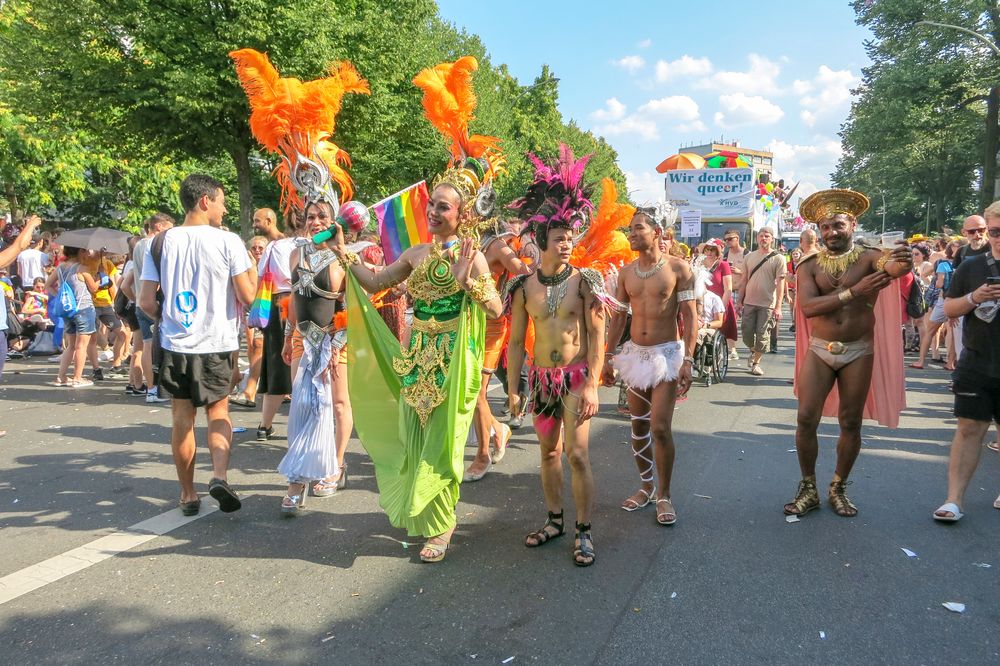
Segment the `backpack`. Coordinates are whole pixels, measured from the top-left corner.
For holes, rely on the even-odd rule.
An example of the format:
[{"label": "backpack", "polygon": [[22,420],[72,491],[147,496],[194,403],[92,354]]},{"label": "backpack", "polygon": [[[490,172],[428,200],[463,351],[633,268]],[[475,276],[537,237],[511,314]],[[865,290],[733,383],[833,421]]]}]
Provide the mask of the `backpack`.
[{"label": "backpack", "polygon": [[919,319],[927,312],[927,305],[925,297],[925,288],[919,277],[914,274],[914,280],[906,304],[906,315],[912,319]]},{"label": "backpack", "polygon": [[78,302],[70,280],[77,277],[77,272],[74,272],[68,276],[60,272],[61,283],[56,297],[49,300],[49,313],[51,319],[72,317],[76,315],[78,311]]}]

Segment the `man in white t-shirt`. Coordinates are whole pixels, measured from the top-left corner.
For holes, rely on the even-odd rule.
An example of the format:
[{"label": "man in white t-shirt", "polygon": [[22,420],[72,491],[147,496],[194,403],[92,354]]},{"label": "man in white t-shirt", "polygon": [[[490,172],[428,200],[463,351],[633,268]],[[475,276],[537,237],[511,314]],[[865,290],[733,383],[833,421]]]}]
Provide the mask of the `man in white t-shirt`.
[{"label": "man in white t-shirt", "polygon": [[[213,474],[208,493],[219,502],[222,512],[238,511],[242,502],[226,481],[232,432],[228,409],[228,399],[234,352],[239,346],[239,305],[252,303],[256,287],[256,272],[238,236],[218,228],[226,211],[222,184],[207,175],[191,174],[181,183],[180,198],[185,211],[184,223],[150,241],[142,263],[142,282],[139,307],[158,323],[164,357],[160,367],[160,385],[173,399],[172,449],[181,487],[181,508],[184,515],[197,515],[201,503],[194,486],[195,437],[194,423],[198,407],[205,407],[208,421],[208,446],[212,458]],[[157,289],[162,293],[162,307],[157,300]]]},{"label": "man in white t-shirt", "polygon": [[38,249],[40,241],[33,238],[30,247],[22,252],[17,258],[17,269],[21,284],[23,289],[28,290],[33,284],[35,279],[40,278],[44,279],[47,277],[44,269],[51,263],[50,257]]}]

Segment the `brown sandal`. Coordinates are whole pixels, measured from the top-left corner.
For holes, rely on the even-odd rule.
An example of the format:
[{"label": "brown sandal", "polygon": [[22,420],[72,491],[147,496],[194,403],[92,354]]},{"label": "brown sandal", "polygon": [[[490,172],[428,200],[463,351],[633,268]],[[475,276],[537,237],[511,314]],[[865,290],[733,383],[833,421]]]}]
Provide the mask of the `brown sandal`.
[{"label": "brown sandal", "polygon": [[792,503],[785,504],[783,510],[786,515],[802,515],[820,507],[820,501],[814,475],[800,480],[795,498]]},{"label": "brown sandal", "polygon": [[828,500],[830,505],[836,514],[843,517],[855,517],[859,511],[846,495],[846,486],[851,482],[843,481],[834,481],[830,483]]}]

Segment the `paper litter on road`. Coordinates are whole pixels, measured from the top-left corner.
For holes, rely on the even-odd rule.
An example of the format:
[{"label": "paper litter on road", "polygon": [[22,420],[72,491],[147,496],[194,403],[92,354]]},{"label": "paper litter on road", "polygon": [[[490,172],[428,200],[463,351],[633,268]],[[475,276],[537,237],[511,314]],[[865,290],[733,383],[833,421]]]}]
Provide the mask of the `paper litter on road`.
[{"label": "paper litter on road", "polygon": [[246,432],[247,429],[244,427],[234,427],[233,429],[233,433],[242,433]]},{"label": "paper litter on road", "polygon": [[513,661],[514,661],[515,657],[513,656],[511,656],[501,662],[503,664],[507,664]]},{"label": "paper litter on road", "polygon": [[973,566],[986,569],[991,568],[991,565],[987,563],[975,562]]},{"label": "paper litter on road", "polygon": [[791,523],[800,522],[799,516],[795,515],[789,515],[785,517],[786,523]]},{"label": "paper litter on road", "polygon": [[251,638],[253,639],[257,639],[261,638],[259,636],[255,634],[251,634]]},{"label": "paper litter on road", "polygon": [[950,611],[958,613],[963,613],[966,608],[965,604],[960,603],[956,602],[943,602],[942,605]]},{"label": "paper litter on road", "polygon": [[825,631],[820,631],[819,634],[820,639],[826,639],[826,636]]},{"label": "paper litter on road", "polygon": [[334,639],[336,637],[332,635],[331,635],[321,639],[321,643],[324,643]]},{"label": "paper litter on road", "polygon": [[911,550],[910,550],[906,548],[901,548],[902,551],[909,557],[914,558],[912,557],[917,557],[917,554]]},{"label": "paper litter on road", "polygon": [[673,599],[677,597],[678,596],[677,592],[672,592],[671,597],[669,598]]},{"label": "paper litter on road", "polygon": [[797,449],[793,448],[792,449],[788,449],[787,452],[797,452]]},{"label": "paper litter on road", "polygon": [[694,494],[695,497],[697,497],[705,499],[714,499],[710,496],[698,494]]}]

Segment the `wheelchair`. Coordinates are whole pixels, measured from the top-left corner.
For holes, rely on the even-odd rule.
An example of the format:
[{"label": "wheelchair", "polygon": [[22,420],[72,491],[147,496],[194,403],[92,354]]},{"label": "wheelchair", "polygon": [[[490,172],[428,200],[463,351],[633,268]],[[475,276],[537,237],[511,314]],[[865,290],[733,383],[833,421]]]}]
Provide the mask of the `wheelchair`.
[{"label": "wheelchair", "polygon": [[693,355],[694,361],[693,370],[704,383],[707,388],[714,383],[720,383],[724,381],[727,374],[729,361],[729,353],[727,341],[721,330],[715,329],[700,329],[698,336],[698,341]]}]

